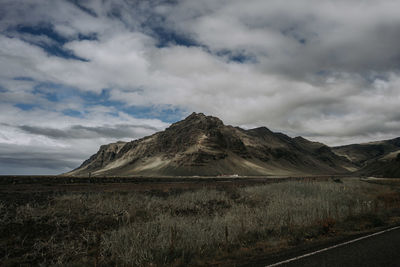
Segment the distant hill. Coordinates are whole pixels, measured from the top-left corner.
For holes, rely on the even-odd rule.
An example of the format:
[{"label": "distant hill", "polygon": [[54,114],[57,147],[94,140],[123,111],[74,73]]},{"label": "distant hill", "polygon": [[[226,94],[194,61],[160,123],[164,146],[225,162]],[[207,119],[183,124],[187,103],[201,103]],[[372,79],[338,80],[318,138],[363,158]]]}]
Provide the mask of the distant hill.
[{"label": "distant hill", "polygon": [[333,152],[340,156],[344,156],[358,166],[358,170],[356,174],[369,176],[394,177],[400,177],[400,138],[395,138],[395,139],[359,144],[355,144],[331,148]]},{"label": "distant hill", "polygon": [[389,160],[383,160],[381,159],[371,162],[367,165],[358,171],[358,173],[362,175],[378,177],[395,178],[400,178],[400,156],[397,157],[397,158]]},{"label": "distant hill", "polygon": [[98,152],[92,156],[79,167],[65,175],[87,176],[90,174],[94,176],[116,175],[173,176],[188,176],[197,175],[201,176],[222,175],[294,175],[317,174],[344,174],[358,169],[359,162],[349,159],[348,155],[338,148],[335,153],[327,146],[321,143],[309,141],[301,137],[292,138],[282,133],[275,133],[264,127],[247,130],[225,125],[220,119],[200,113],[193,113],[183,120],[173,124],[165,130],[143,138],[129,142],[119,142],[101,146]]}]

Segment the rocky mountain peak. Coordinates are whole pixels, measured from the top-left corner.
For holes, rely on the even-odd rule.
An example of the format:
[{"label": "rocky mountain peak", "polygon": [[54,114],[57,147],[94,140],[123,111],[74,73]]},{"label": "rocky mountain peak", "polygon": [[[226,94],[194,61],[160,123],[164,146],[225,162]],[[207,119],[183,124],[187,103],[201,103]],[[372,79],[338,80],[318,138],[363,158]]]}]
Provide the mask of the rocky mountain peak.
[{"label": "rocky mountain peak", "polygon": [[222,126],[224,125],[222,121],[219,118],[211,116],[207,116],[202,113],[197,113],[193,112],[193,113],[183,120],[183,122],[193,124],[203,124],[211,126]]},{"label": "rocky mountain peak", "polygon": [[263,127],[259,127],[252,129],[246,131],[248,132],[255,135],[270,135],[274,133],[266,127],[262,126]]},{"label": "rocky mountain peak", "polygon": [[200,130],[206,131],[224,126],[223,122],[218,118],[216,117],[211,116],[207,116],[202,113],[197,113],[193,112],[192,114],[187,117],[183,120],[175,123],[170,126],[167,130],[180,130],[185,129],[189,131]]}]

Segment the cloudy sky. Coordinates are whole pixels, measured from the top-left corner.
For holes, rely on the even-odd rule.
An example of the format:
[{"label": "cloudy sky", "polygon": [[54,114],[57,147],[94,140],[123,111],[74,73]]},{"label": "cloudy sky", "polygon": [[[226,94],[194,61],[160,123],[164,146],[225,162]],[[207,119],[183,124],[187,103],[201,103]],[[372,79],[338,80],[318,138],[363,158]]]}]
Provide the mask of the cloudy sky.
[{"label": "cloudy sky", "polygon": [[247,127],[266,126],[294,137],[299,135],[331,145],[337,145],[392,138],[400,135],[400,1],[393,0],[307,0],[286,1],[278,0],[181,0],[172,1],[150,0],[0,0],[0,174],[56,174],[72,169],[98,150],[99,145],[120,140],[132,140],[161,130],[195,111],[219,117],[227,124]]}]

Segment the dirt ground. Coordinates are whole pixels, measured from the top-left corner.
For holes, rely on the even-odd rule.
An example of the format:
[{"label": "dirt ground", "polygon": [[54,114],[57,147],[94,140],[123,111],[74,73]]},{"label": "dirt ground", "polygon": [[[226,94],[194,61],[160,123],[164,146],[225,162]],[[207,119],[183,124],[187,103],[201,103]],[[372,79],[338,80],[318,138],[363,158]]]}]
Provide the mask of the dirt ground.
[{"label": "dirt ground", "polygon": [[52,176],[0,176],[0,192],[12,192],[16,191],[21,192],[28,191],[32,192],[53,191],[104,191],[129,191],[134,190],[143,191],[155,189],[158,190],[167,190],[179,188],[185,189],[196,188],[204,188],[202,187],[213,188],[231,186],[239,186],[239,187],[256,185],[289,181],[304,180],[320,180],[335,179],[335,177],[346,177],[344,176],[331,176],[283,177],[274,176],[268,177],[103,177],[90,178],[74,177]]}]

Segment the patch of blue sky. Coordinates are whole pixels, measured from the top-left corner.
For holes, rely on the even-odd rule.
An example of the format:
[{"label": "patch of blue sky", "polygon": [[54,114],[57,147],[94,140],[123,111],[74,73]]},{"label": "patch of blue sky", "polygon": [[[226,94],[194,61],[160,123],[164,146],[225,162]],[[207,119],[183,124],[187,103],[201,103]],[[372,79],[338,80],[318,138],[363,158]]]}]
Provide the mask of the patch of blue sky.
[{"label": "patch of blue sky", "polygon": [[220,50],[216,52],[216,55],[221,57],[225,57],[230,61],[240,63],[257,63],[257,59],[255,55],[252,55],[248,53],[245,51],[233,51],[225,49],[224,50]]},{"label": "patch of blue sky", "polygon": [[[48,82],[45,82],[34,85],[33,94],[44,98],[53,103],[58,103],[67,102],[77,98],[81,99],[83,105],[81,110],[71,109],[66,109],[61,111],[64,115],[74,117],[84,117],[89,108],[98,106],[111,107],[109,114],[116,117],[118,116],[118,112],[123,112],[136,118],[143,119],[158,119],[165,122],[171,123],[180,120],[187,113],[185,109],[179,108],[169,105],[157,105],[141,106],[139,105],[131,106],[121,101],[117,101],[110,99],[110,93],[111,89],[103,89],[101,93],[89,92],[82,92],[76,88],[60,84]],[[23,110],[31,110],[34,108],[41,108],[38,104],[18,103],[15,106]]]},{"label": "patch of blue sky", "polygon": [[157,26],[158,27],[151,28],[153,37],[155,37],[158,41],[157,45],[156,45],[158,48],[167,47],[171,45],[176,45],[189,47],[196,46],[203,46],[189,36],[167,29],[166,28]]},{"label": "patch of blue sky", "polygon": [[84,93],[79,96],[84,100],[84,105],[86,108],[95,106],[99,106],[112,107],[113,109],[109,114],[113,116],[118,116],[118,112],[123,112],[132,116],[136,118],[145,119],[159,119],[162,121],[170,123],[175,122],[179,120],[187,113],[185,109],[176,108],[170,105],[162,105],[154,106],[156,105],[143,106],[137,105],[131,106],[126,104],[121,101],[110,100],[110,89],[103,89],[101,93],[98,94],[90,92]]},{"label": "patch of blue sky", "polygon": [[14,105],[16,107],[20,109],[25,111],[29,111],[35,108],[40,107],[36,104],[28,103],[18,103]]},{"label": "patch of blue sky", "polygon": [[42,24],[34,25],[35,26],[27,25],[19,25],[14,29],[9,29],[10,32],[10,30],[14,30],[20,33],[28,33],[34,35],[44,35],[51,39],[60,44],[65,44],[69,40],[56,32],[51,24],[45,23],[40,23]]},{"label": "patch of blue sky", "polygon": [[102,89],[101,93],[89,92],[81,92],[79,93],[79,97],[84,100],[85,106],[87,106],[100,105],[109,107],[110,106],[118,106],[123,105],[123,103],[119,101],[110,100],[110,93],[111,89]]},{"label": "patch of blue sky", "polygon": [[188,113],[186,110],[176,107],[169,105],[160,105],[158,106],[129,106],[121,107],[120,110],[137,118],[148,119],[158,119],[164,122],[171,123],[181,120],[183,116]]},{"label": "patch of blue sky", "polygon": [[71,50],[66,49],[61,46],[57,45],[39,44],[36,45],[40,47],[47,53],[52,56],[55,56],[67,59],[79,60],[80,61],[88,62],[89,60],[86,59],[75,55]]},{"label": "patch of blue sky", "polygon": [[[73,51],[64,48],[64,44],[75,39],[69,39],[61,35],[55,31],[52,24],[44,23],[34,25],[19,25],[13,28],[7,29],[7,35],[13,37],[13,32],[17,32],[21,34],[27,34],[39,36],[45,36],[54,42],[49,43],[41,41],[35,41],[29,38],[25,39],[22,35],[21,39],[29,44],[37,46],[43,49],[48,55],[53,56],[61,57],[67,59],[71,59],[83,61],[89,61],[86,59],[78,56],[73,53]],[[86,35],[79,34],[77,38],[79,40],[96,40],[98,36],[94,33]]]},{"label": "patch of blue sky", "polygon": [[34,81],[34,79],[30,77],[24,76],[17,76],[19,77],[14,77],[13,80],[20,81]]},{"label": "patch of blue sky", "polygon": [[85,108],[96,106],[112,107],[113,112],[112,110],[109,114],[113,116],[118,116],[118,112],[123,112],[132,116],[136,118],[147,119],[159,119],[162,121],[170,123],[175,122],[182,119],[183,115],[187,114],[186,110],[179,108],[174,107],[170,105],[152,105],[146,106],[136,105],[132,106],[120,101],[110,100],[110,89],[103,89],[101,93],[98,94],[90,92],[80,94],[80,97],[84,100],[84,104]]},{"label": "patch of blue sky", "polygon": [[98,15],[97,16],[96,12],[89,8],[83,5],[84,1],[78,0],[66,0],[69,2],[74,5],[82,11],[94,17],[97,17]]},{"label": "patch of blue sky", "polygon": [[83,113],[80,111],[72,109],[66,109],[62,111],[63,114],[67,116],[79,118],[82,118],[83,117]]},{"label": "patch of blue sky", "polygon": [[98,40],[98,34],[96,33],[92,33],[84,35],[84,34],[79,33],[78,36],[78,40],[82,41],[83,40],[88,40],[93,41]]},{"label": "patch of blue sky", "polygon": [[161,108],[156,108],[156,112],[155,118],[159,119],[164,122],[173,123],[182,120],[185,116],[189,114],[189,112],[185,109],[177,107],[167,106],[165,106],[160,109]]},{"label": "patch of blue sky", "polygon": [[92,33],[86,34],[78,33],[77,37],[69,38],[66,37],[61,35],[56,31],[55,32],[54,27],[52,24],[46,23],[40,23],[42,24],[32,25],[18,25],[14,28],[9,28],[8,31],[9,33],[13,31],[15,31],[21,33],[27,33],[33,35],[42,35],[46,36],[57,43],[62,45],[68,42],[76,39],[81,40],[98,40],[98,34],[94,32]]},{"label": "patch of blue sky", "polygon": [[60,84],[48,82],[43,82],[34,86],[33,90],[33,94],[35,95],[39,95],[49,101],[54,102],[61,102],[67,99],[73,98],[80,94],[79,90],[73,87],[68,86]]}]

